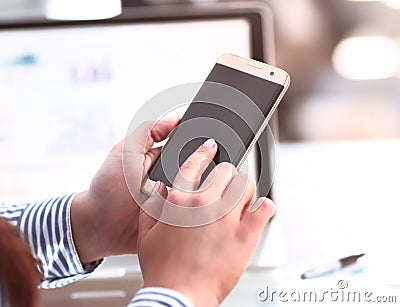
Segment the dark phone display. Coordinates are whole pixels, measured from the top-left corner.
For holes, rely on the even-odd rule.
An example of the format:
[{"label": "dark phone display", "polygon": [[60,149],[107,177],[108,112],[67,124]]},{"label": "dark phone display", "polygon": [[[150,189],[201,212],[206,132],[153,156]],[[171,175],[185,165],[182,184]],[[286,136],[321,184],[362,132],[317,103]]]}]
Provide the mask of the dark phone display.
[{"label": "dark phone display", "polygon": [[166,144],[160,156],[149,172],[149,178],[154,181],[160,180],[168,186],[172,186],[173,181],[184,161],[206,140],[210,138],[215,139],[218,145],[218,152],[211,164],[204,173],[202,180],[209,174],[216,164],[223,162],[229,162],[237,166],[260,128],[269,112],[282,91],[283,86],[231,68],[221,64],[216,64],[183,116],[179,125],[174,131]]}]

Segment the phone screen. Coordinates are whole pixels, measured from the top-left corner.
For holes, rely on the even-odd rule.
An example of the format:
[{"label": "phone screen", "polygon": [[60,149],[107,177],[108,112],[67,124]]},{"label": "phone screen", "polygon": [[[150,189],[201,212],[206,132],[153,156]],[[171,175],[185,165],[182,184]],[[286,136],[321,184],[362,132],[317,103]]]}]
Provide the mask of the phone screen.
[{"label": "phone screen", "polygon": [[235,69],[221,64],[217,63],[212,70],[204,83],[201,87],[182,118],[180,123],[172,133],[161,154],[149,172],[148,177],[154,181],[161,181],[168,186],[172,186],[175,177],[184,161],[206,140],[210,138],[215,139],[218,146],[218,150],[213,162],[209,166],[203,174],[202,181],[209,174],[216,164],[223,162],[230,162],[237,167],[254,138],[284,87],[281,85]]}]

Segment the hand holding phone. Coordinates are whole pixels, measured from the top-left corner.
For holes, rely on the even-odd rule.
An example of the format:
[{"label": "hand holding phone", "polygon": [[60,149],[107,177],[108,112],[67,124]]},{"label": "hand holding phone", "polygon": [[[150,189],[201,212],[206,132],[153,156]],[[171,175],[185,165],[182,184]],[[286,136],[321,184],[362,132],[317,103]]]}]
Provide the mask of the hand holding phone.
[{"label": "hand holding phone", "polygon": [[[231,164],[225,163],[218,164],[213,171],[217,177],[209,186],[207,190],[199,191],[196,183],[201,175],[202,161],[211,161],[216,151],[215,143],[211,140],[201,145],[184,163],[179,174],[174,182],[174,187],[190,182],[194,185],[187,185],[184,191],[173,188],[169,193],[165,186],[158,181],[153,192],[141,207],[147,214],[139,214],[138,242],[139,250],[138,254],[143,275],[144,287],[156,286],[176,290],[190,298],[194,306],[219,306],[238,281],[245,269],[267,222],[275,212],[273,201],[262,197],[253,203],[255,188],[254,182],[248,175],[238,172]],[[208,215],[198,214],[205,205]],[[171,223],[172,219],[176,222],[185,222],[186,225]],[[166,215],[175,218],[165,220]],[[222,208],[227,209],[224,215]],[[214,206],[206,206],[214,202]]]},{"label": "hand holding phone", "polygon": [[182,164],[206,139],[214,139],[218,145],[218,151],[212,162],[203,174],[202,182],[215,166],[222,162],[228,162],[239,168],[242,164],[250,150],[264,129],[287,89],[290,82],[290,77],[286,72],[278,68],[250,59],[228,54],[220,57],[212,70],[183,116],[180,123],[171,135],[158,158],[150,170],[142,185],[142,191],[149,195],[156,181],[162,181],[167,187],[172,187],[172,183],[177,175]]}]

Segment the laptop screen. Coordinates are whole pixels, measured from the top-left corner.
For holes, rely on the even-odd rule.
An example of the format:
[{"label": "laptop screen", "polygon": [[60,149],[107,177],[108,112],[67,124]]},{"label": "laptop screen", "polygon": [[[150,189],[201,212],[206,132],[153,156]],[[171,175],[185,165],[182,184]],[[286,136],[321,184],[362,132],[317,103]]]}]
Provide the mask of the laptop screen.
[{"label": "laptop screen", "polygon": [[230,18],[138,23],[110,23],[35,26],[1,29],[0,34],[0,102],[0,193],[2,201],[29,201],[87,189],[91,179],[113,145],[125,136],[129,123],[141,106],[153,96],[166,89],[180,84],[203,81],[220,55],[230,53],[242,56],[251,56],[251,25],[246,18]]}]

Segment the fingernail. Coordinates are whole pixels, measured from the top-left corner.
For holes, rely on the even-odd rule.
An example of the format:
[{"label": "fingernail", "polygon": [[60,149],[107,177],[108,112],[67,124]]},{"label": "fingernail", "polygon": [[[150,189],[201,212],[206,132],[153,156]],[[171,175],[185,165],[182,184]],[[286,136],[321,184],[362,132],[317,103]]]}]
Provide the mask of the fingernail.
[{"label": "fingernail", "polygon": [[216,146],[216,143],[214,139],[211,138],[209,139],[208,140],[204,142],[202,146],[205,148],[211,148]]},{"label": "fingernail", "polygon": [[154,186],[150,196],[153,196],[157,194],[160,189],[161,185],[161,182],[159,181],[157,181]]}]

